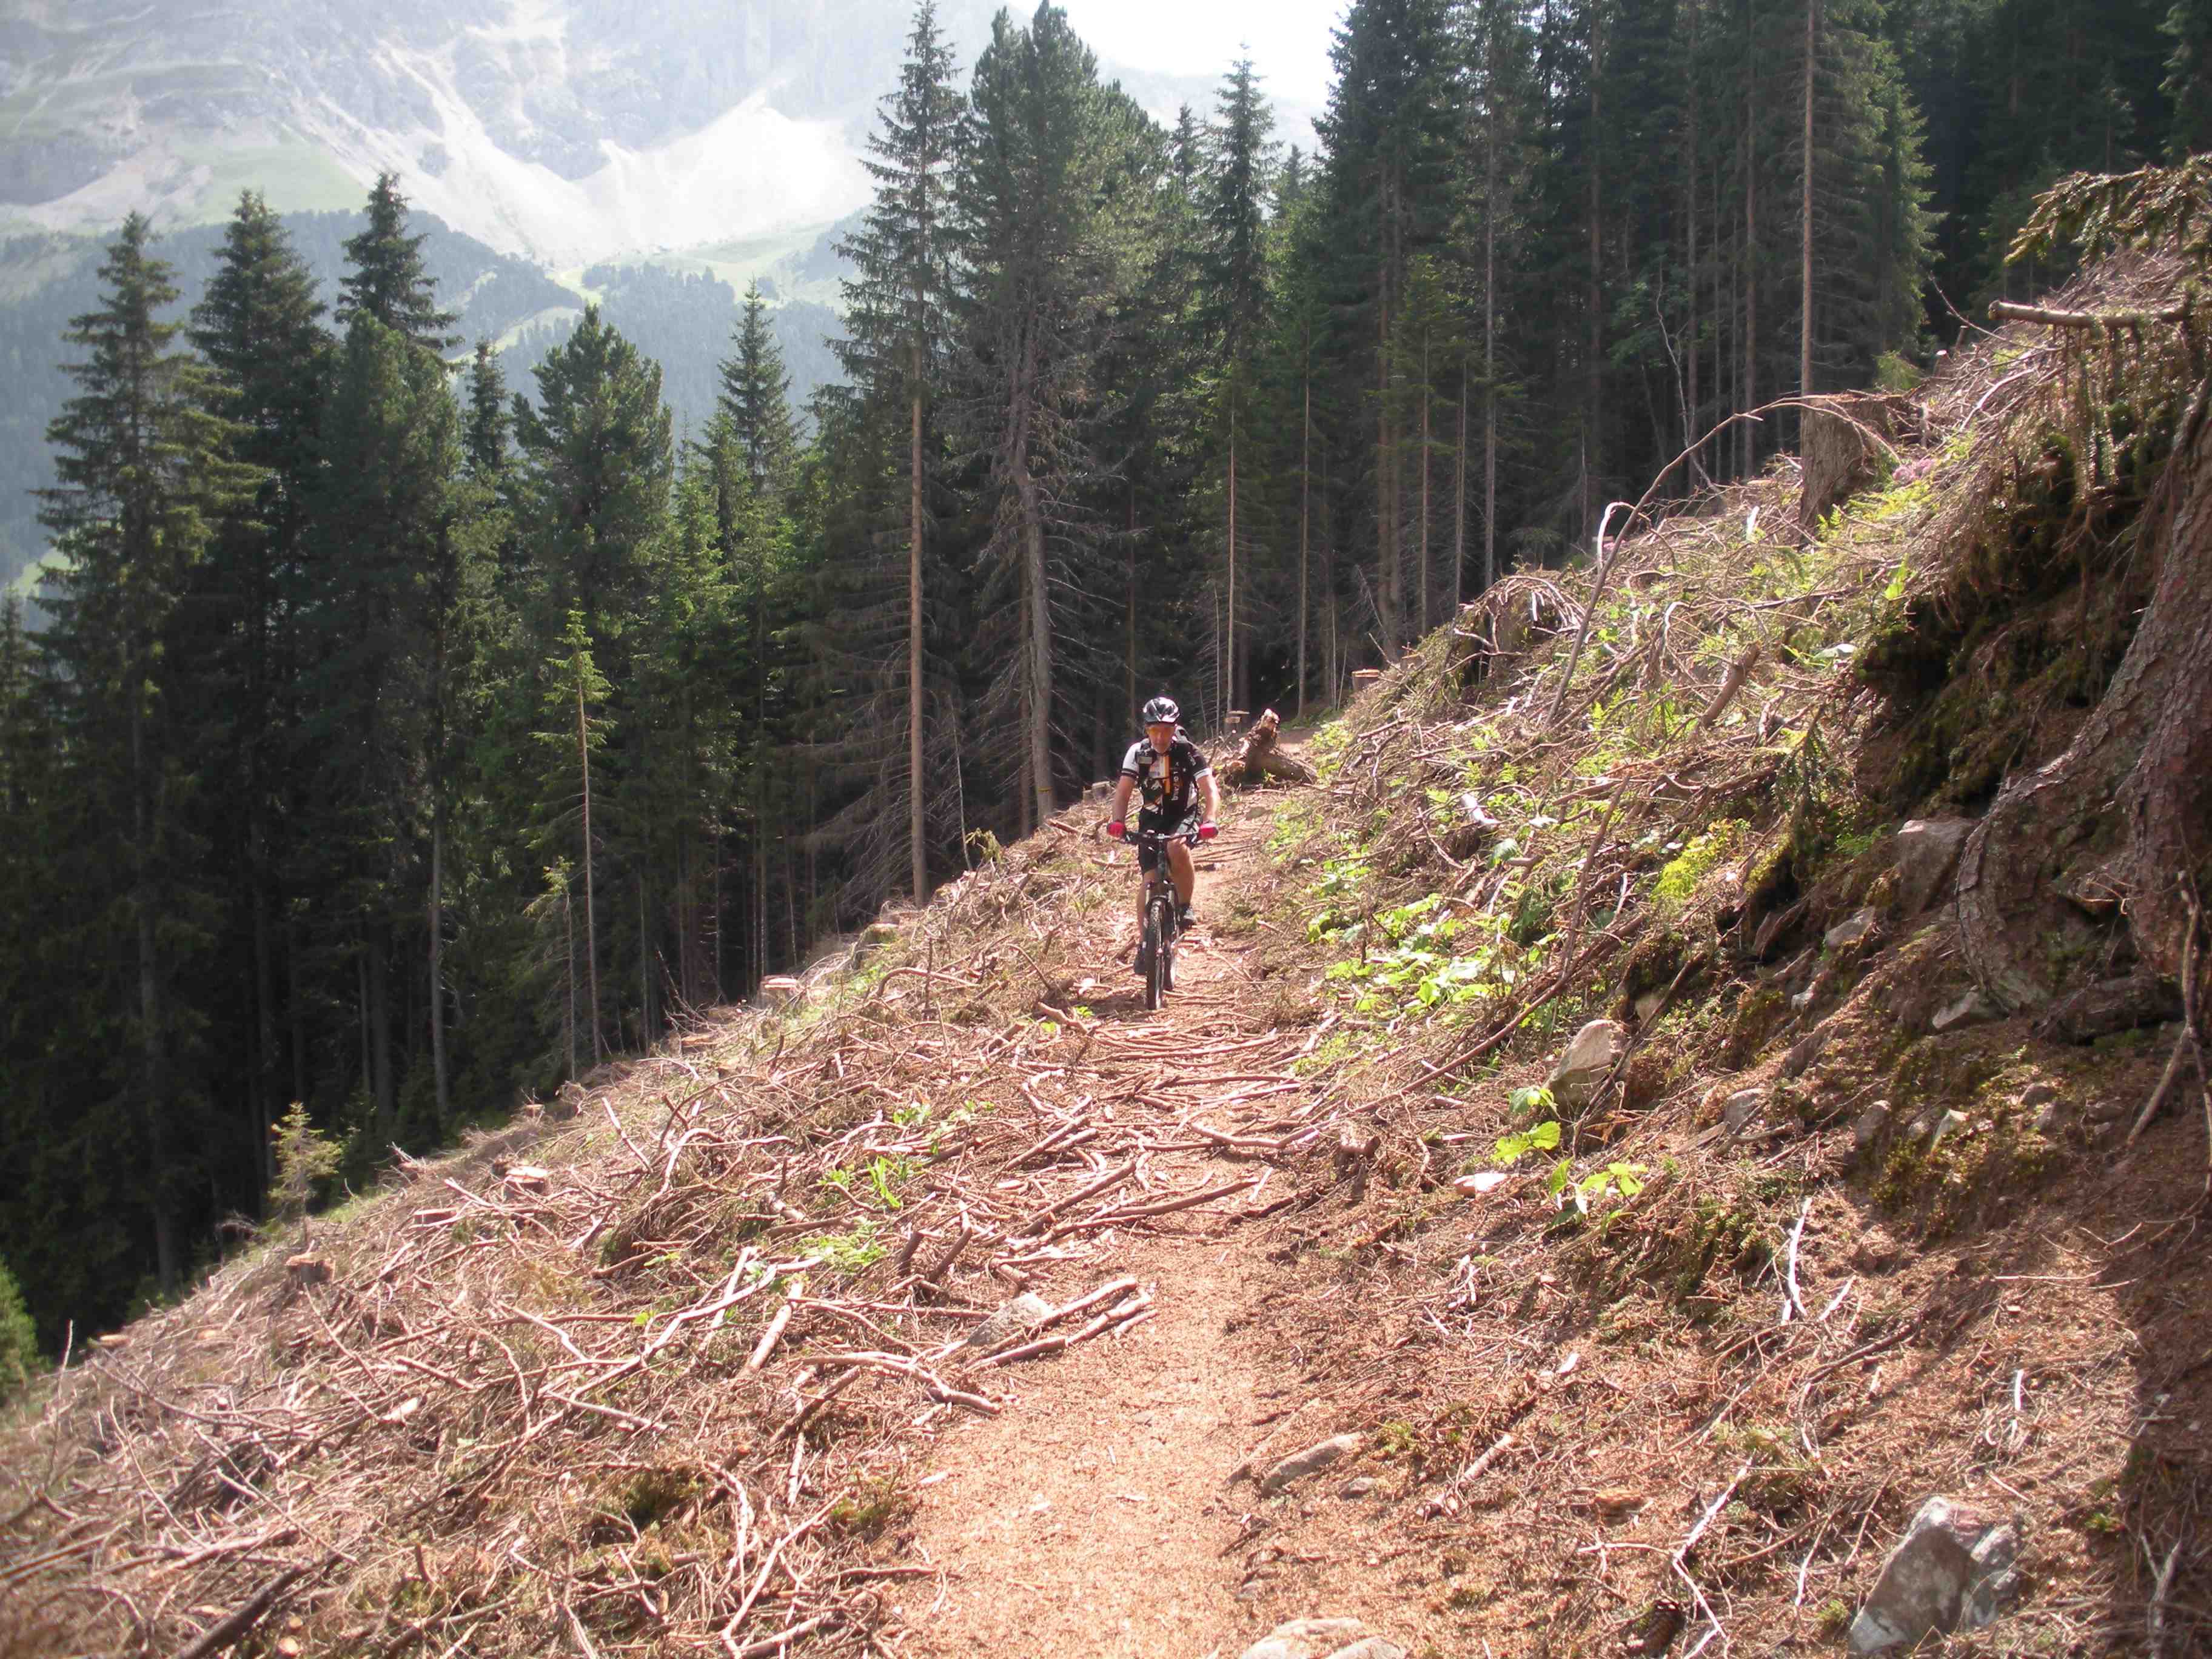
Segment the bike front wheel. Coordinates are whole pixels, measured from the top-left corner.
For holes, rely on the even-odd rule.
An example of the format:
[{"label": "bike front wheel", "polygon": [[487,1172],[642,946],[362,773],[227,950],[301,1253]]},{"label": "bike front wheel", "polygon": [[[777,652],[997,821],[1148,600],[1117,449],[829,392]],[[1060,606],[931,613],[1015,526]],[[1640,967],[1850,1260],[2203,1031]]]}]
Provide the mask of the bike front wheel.
[{"label": "bike front wheel", "polygon": [[1147,907],[1144,928],[1144,947],[1146,961],[1145,1006],[1148,1012],[1158,1009],[1169,981],[1167,955],[1169,942],[1168,921],[1164,905],[1156,902]]}]

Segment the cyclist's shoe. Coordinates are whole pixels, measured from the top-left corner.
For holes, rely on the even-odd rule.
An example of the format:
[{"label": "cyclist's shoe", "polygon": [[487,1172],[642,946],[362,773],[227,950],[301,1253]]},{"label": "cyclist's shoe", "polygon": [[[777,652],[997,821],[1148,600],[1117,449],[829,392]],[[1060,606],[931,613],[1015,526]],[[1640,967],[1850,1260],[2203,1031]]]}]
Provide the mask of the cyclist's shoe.
[{"label": "cyclist's shoe", "polygon": [[1150,964],[1146,946],[1140,942],[1135,948],[1131,964],[1133,972],[1140,976],[1148,972]]},{"label": "cyclist's shoe", "polygon": [[1193,927],[1194,918],[1193,907],[1188,904],[1182,904],[1178,907],[1177,918],[1178,931],[1188,933]]}]

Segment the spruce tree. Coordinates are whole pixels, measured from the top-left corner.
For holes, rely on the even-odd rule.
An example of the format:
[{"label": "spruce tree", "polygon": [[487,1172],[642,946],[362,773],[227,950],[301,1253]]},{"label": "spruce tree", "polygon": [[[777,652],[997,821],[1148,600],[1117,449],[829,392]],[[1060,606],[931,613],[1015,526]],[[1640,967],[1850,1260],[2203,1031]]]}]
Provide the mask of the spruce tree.
[{"label": "spruce tree", "polygon": [[490,484],[503,479],[508,463],[511,426],[506,385],[497,358],[489,341],[477,342],[467,375],[467,406],[463,438],[464,451],[471,476]]},{"label": "spruce tree", "polygon": [[230,933],[250,942],[250,956],[238,965],[252,985],[252,1143],[263,1152],[289,1086],[283,1063],[276,938],[285,902],[279,875],[289,854],[283,843],[288,759],[299,714],[292,691],[301,667],[295,606],[319,458],[319,431],[331,352],[313,276],[294,250],[282,222],[256,192],[246,191],[227,229],[216,270],[193,315],[191,337],[215,372],[216,410],[238,426],[238,453],[264,471],[258,489],[225,516],[192,584],[188,651],[211,696],[200,700],[211,735],[204,763],[210,835],[234,841],[219,856],[238,873],[231,884],[245,899]]},{"label": "spruce tree", "polygon": [[1103,392],[1093,370],[1121,321],[1118,303],[1134,284],[1137,248],[1123,232],[1136,200],[1150,194],[1141,136],[1149,125],[1121,93],[1097,84],[1095,58],[1056,8],[1043,3],[1024,29],[1002,11],[974,76],[975,137],[963,156],[957,195],[970,282],[961,301],[964,390],[970,439],[989,472],[985,497],[991,527],[978,556],[999,603],[998,624],[978,641],[997,665],[984,701],[992,750],[1018,781],[1019,825],[1025,832],[1055,809],[1054,726],[1079,731],[1082,723],[1057,704],[1085,673],[1097,674],[1097,495],[1108,471],[1096,447]]},{"label": "spruce tree", "polygon": [[732,342],[733,355],[720,365],[722,392],[718,406],[743,448],[750,488],[768,499],[779,503],[791,485],[798,447],[788,398],[790,382],[780,348],[766,320],[766,304],[756,283],[749,284]]},{"label": "spruce tree", "polygon": [[1331,57],[1338,75],[1328,111],[1318,125],[1327,152],[1329,228],[1322,240],[1335,264],[1331,298],[1339,317],[1358,327],[1358,355],[1345,364],[1371,392],[1372,538],[1376,556],[1376,618],[1386,655],[1395,655],[1405,641],[1406,614],[1402,536],[1407,477],[1401,389],[1393,383],[1393,343],[1413,258],[1443,238],[1450,197],[1446,183],[1452,146],[1449,76],[1453,63],[1443,0],[1354,0],[1335,36]]},{"label": "spruce tree", "polygon": [[363,1042],[357,1075],[371,1105],[370,1145],[383,1146],[396,1132],[402,1073],[413,1034],[403,1023],[428,899],[433,727],[440,706],[437,653],[443,607],[452,602],[459,466],[459,416],[441,361],[361,311],[355,313],[339,355],[322,434],[325,459],[315,501],[301,689],[304,705],[296,765],[309,796],[303,811],[301,878],[313,885],[317,953],[351,971],[352,983],[332,988],[356,1002],[354,1024]]},{"label": "spruce tree", "polygon": [[580,613],[608,676],[619,686],[627,678],[624,648],[607,649],[650,605],[652,544],[664,527],[674,463],[671,416],[661,401],[661,373],[591,306],[574,331],[537,368],[537,407],[517,397],[514,405],[520,468],[518,528],[536,555],[539,587],[533,624],[544,650],[564,635],[570,612]]},{"label": "spruce tree", "polygon": [[367,203],[368,226],[343,244],[349,269],[342,279],[337,316],[341,327],[349,326],[356,316],[365,314],[426,349],[442,354],[458,343],[460,337],[450,332],[457,315],[436,306],[434,281],[424,271],[420,251],[428,234],[406,234],[407,204],[394,173],[380,173]]},{"label": "spruce tree", "polygon": [[2173,44],[2166,63],[2167,74],[2160,88],[2172,112],[2167,149],[2170,157],[2178,161],[2193,154],[2212,150],[2212,0],[2175,0],[2160,28]]},{"label": "spruce tree", "polygon": [[925,0],[916,11],[897,89],[883,99],[878,130],[870,135],[868,167],[877,193],[858,233],[841,246],[857,274],[844,283],[848,336],[836,346],[842,364],[870,403],[896,404],[905,428],[898,518],[903,521],[906,568],[903,667],[907,865],[912,896],[921,903],[928,891],[926,730],[926,562],[939,436],[933,410],[944,367],[955,247],[951,219],[951,188],[963,141],[964,103],[954,85],[955,62],[938,28],[933,4]]},{"label": "spruce tree", "polygon": [[1224,642],[1221,654],[1222,696],[1230,707],[1246,704],[1245,664],[1249,645],[1240,638],[1240,609],[1249,608],[1250,572],[1239,569],[1245,539],[1255,542],[1249,520],[1241,533],[1238,522],[1240,442],[1249,431],[1254,360],[1267,325],[1269,293],[1266,216],[1279,148],[1273,140],[1273,115],[1249,56],[1235,63],[1218,90],[1205,188],[1204,296],[1200,316],[1211,347],[1222,514]]},{"label": "spruce tree", "polygon": [[258,474],[234,459],[237,428],[210,410],[218,398],[204,362],[174,347],[182,325],[158,316],[178,298],[168,265],[150,253],[148,221],[131,215],[100,266],[100,307],[74,319],[63,338],[86,355],[65,369],[79,389],[48,428],[58,483],[40,492],[40,517],[68,562],[48,574],[48,606],[56,622],[46,641],[66,679],[69,714],[116,853],[118,915],[128,921],[129,937],[111,941],[130,961],[131,1005],[123,1015],[137,1071],[125,1089],[137,1097],[157,1267],[163,1285],[175,1285],[183,1261],[177,1224],[179,1188],[189,1180],[197,1129],[185,1121],[178,1069],[191,1024],[176,994],[179,953],[194,933],[187,893],[191,863],[179,841],[177,802],[189,787],[191,756],[183,738],[193,697],[184,665],[169,650],[179,607],[224,516],[252,489]]}]

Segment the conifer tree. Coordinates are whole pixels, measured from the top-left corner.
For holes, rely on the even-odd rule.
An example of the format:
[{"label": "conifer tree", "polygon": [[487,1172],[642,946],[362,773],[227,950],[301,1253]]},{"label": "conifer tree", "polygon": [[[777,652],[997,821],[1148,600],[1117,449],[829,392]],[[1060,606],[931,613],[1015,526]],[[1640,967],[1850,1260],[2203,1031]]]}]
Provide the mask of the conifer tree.
[{"label": "conifer tree", "polygon": [[472,476],[488,483],[502,480],[508,465],[511,424],[505,379],[489,342],[478,341],[467,375],[467,407],[463,441],[465,454]]},{"label": "conifer tree", "polygon": [[547,649],[563,635],[570,612],[580,614],[595,647],[609,658],[600,666],[617,685],[626,679],[625,647],[614,643],[650,605],[650,558],[665,522],[674,461],[671,417],[661,400],[661,373],[591,306],[574,331],[537,368],[538,406],[517,398],[514,405],[520,467],[519,527],[535,551],[541,587],[534,625]]},{"label": "conifer tree", "polygon": [[175,1120],[182,1106],[178,1071],[191,1022],[175,996],[179,941],[193,933],[185,897],[191,873],[176,812],[192,759],[181,738],[192,696],[181,664],[167,650],[183,599],[222,520],[254,486],[256,473],[234,459],[236,428],[210,410],[216,397],[204,363],[174,346],[182,325],[158,317],[178,296],[167,264],[151,255],[147,220],[131,215],[101,264],[100,308],[73,319],[64,339],[86,354],[66,369],[79,388],[48,429],[58,483],[40,491],[40,517],[69,561],[47,578],[55,626],[46,642],[66,678],[74,741],[99,763],[84,784],[99,793],[121,884],[118,911],[129,922],[130,939],[112,941],[131,959],[132,994],[125,1020],[137,1058],[137,1075],[121,1086],[139,1103],[158,1270],[163,1285],[174,1285],[182,1264],[174,1194],[191,1169],[191,1126]]},{"label": "conifer tree", "polygon": [[292,692],[301,665],[295,611],[319,459],[319,432],[331,351],[313,278],[261,196],[247,191],[227,228],[216,270],[192,314],[191,337],[215,373],[216,411],[237,425],[240,457],[263,470],[259,489],[226,515],[193,583],[191,653],[215,696],[203,700],[214,733],[205,763],[212,834],[237,839],[223,854],[235,866],[246,913],[235,930],[250,939],[253,1012],[253,1143],[263,1153],[261,1178],[267,1182],[269,1132],[288,1088],[280,1061],[277,939],[283,902],[279,875],[289,854],[282,838],[288,765],[298,714]]},{"label": "conifer tree", "polygon": [[353,971],[352,994],[362,1044],[358,1076],[371,1105],[373,1146],[396,1134],[406,1028],[418,936],[428,908],[428,842],[434,802],[431,768],[448,687],[442,684],[447,608],[456,601],[459,416],[441,361],[364,312],[355,313],[339,355],[322,435],[326,458],[315,503],[311,583],[301,623],[307,635],[298,767],[310,792],[308,850],[301,855],[302,878],[314,883],[320,950]]},{"label": "conifer tree", "polygon": [[921,902],[928,890],[925,568],[941,435],[936,432],[933,406],[945,365],[955,250],[949,197],[963,137],[964,102],[954,85],[955,61],[938,27],[932,0],[924,0],[915,12],[898,88],[883,100],[878,129],[868,140],[876,196],[859,232],[842,246],[857,274],[844,284],[848,336],[836,346],[843,367],[869,402],[896,402],[905,426],[900,507],[905,532],[904,707],[908,867],[912,896]]},{"label": "conifer tree", "polygon": [[1407,477],[1399,389],[1392,384],[1394,337],[1412,259],[1443,236],[1450,193],[1444,186],[1451,149],[1449,79],[1453,61],[1442,0],[1353,0],[1331,46],[1337,79],[1319,128],[1327,151],[1330,228],[1321,241],[1334,264],[1333,305],[1360,331],[1358,354],[1345,364],[1372,390],[1372,525],[1376,558],[1376,617],[1386,654],[1395,655],[1405,640],[1405,574],[1401,554]]},{"label": "conifer tree", "polygon": [[984,699],[994,750],[1018,781],[1019,823],[1025,831],[1055,809],[1054,727],[1072,658],[1093,672],[1097,621],[1091,550],[1099,538],[1096,495],[1107,471],[1095,448],[1103,391],[1091,372],[1119,321],[1117,305],[1135,276],[1134,247],[1123,231],[1145,178],[1144,118],[1121,94],[1098,86],[1094,56],[1048,3],[1021,29],[1002,11],[974,76],[975,135],[958,175],[963,246],[973,276],[961,302],[965,404],[972,441],[987,468],[989,532],[979,555],[1000,606],[1000,627],[984,636],[999,665]]},{"label": "conifer tree", "polygon": [[750,486],[766,499],[779,503],[791,486],[798,447],[788,398],[790,382],[780,348],[766,320],[766,303],[756,282],[747,287],[741,318],[732,338],[733,354],[720,365],[722,392],[717,406],[743,449]]},{"label": "conifer tree", "polygon": [[2166,64],[2167,74],[2161,88],[2172,112],[2167,149],[2171,158],[2179,161],[2193,154],[2212,150],[2212,0],[2175,0],[2160,28],[2173,43]]},{"label": "conifer tree", "polygon": [[1218,90],[1206,189],[1206,290],[1201,318],[1214,355],[1218,430],[1223,463],[1219,483],[1224,507],[1223,694],[1228,705],[1241,707],[1247,702],[1244,670],[1249,642],[1240,642],[1240,605],[1249,605],[1249,571],[1240,586],[1239,475],[1240,441],[1249,430],[1254,360],[1267,322],[1268,281],[1266,216],[1279,146],[1271,139],[1274,118],[1249,55],[1235,63]]},{"label": "conifer tree", "polygon": [[593,793],[592,759],[605,744],[611,722],[599,712],[609,698],[611,685],[595,663],[585,614],[571,610],[553,654],[545,659],[541,724],[537,735],[547,756],[547,802],[554,811],[544,833],[548,847],[558,843],[573,812],[574,826],[570,844],[581,872],[585,1016],[593,1063],[605,1056],[605,1034],[602,1020],[595,879],[597,842],[592,825]]},{"label": "conifer tree", "polygon": [[423,270],[420,251],[428,234],[406,234],[407,204],[392,173],[380,173],[367,205],[368,226],[343,244],[349,270],[341,280],[337,319],[342,327],[349,325],[356,315],[365,314],[426,349],[442,354],[459,343],[459,337],[450,332],[457,315],[437,307],[434,283]]}]

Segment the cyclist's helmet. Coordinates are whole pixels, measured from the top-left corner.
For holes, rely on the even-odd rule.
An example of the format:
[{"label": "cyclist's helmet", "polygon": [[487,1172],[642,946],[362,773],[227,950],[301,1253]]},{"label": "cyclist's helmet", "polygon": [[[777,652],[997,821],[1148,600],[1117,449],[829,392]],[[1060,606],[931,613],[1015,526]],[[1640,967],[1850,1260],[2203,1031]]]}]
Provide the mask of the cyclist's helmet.
[{"label": "cyclist's helmet", "polygon": [[1147,726],[1158,724],[1179,725],[1180,716],[1179,707],[1172,698],[1162,696],[1154,697],[1145,705],[1142,713],[1142,723]]}]

